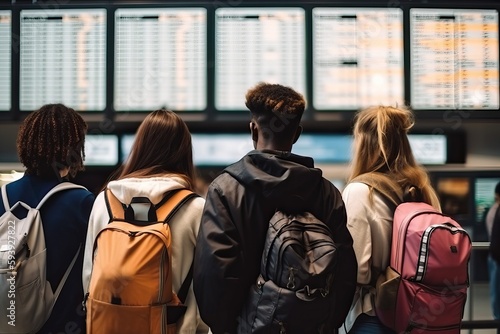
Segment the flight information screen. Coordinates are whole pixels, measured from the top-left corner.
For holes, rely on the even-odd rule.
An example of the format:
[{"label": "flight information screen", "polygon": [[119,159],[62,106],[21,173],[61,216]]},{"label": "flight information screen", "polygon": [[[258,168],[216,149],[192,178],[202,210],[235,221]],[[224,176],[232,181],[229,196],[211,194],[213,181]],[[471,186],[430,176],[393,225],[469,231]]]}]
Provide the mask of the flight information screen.
[{"label": "flight information screen", "polygon": [[207,14],[204,8],[159,8],[135,9],[117,9],[115,13],[115,69],[114,106],[116,111],[149,111],[163,107],[173,110],[202,110],[206,109],[207,47],[207,35],[206,28]]},{"label": "flight information screen", "polygon": [[113,166],[119,163],[118,141],[118,136],[111,134],[87,134],[85,141],[85,162],[84,162],[86,166]]},{"label": "flight information screen", "polygon": [[216,25],[215,46],[215,107],[219,110],[246,110],[244,103],[247,90],[260,82],[279,83],[290,87],[305,95],[306,78],[305,73],[305,11],[300,8],[218,8],[215,14]]},{"label": "flight information screen", "polygon": [[447,158],[447,138],[445,135],[437,134],[409,134],[408,137],[413,154],[417,162],[421,164],[432,164],[437,165],[442,164],[442,165],[446,164]]},{"label": "flight information screen", "polygon": [[11,106],[11,10],[0,10],[0,111],[10,110]]},{"label": "flight information screen", "polygon": [[20,20],[21,37],[20,58],[20,109],[30,111],[48,103],[62,103],[79,111],[99,111],[104,110],[106,101],[106,61],[106,9],[57,9],[55,10],[22,10]]},{"label": "flight information screen", "polygon": [[411,38],[411,104],[414,109],[467,109],[486,110],[499,108],[499,73],[498,14],[497,10],[445,9],[410,9]]},{"label": "flight information screen", "polygon": [[389,105],[404,104],[404,61],[403,38],[403,11],[398,8],[313,8],[313,104],[316,110],[331,110],[354,109],[379,104]]}]

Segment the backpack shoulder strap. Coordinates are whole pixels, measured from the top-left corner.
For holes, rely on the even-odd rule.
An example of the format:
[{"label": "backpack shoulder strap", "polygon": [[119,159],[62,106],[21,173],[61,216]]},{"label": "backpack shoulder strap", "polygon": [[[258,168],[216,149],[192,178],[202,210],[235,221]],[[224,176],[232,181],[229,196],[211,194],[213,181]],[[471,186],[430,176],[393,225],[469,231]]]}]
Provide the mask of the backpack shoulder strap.
[{"label": "backpack shoulder strap", "polygon": [[[66,270],[54,293],[54,299],[47,314],[50,315],[54,306],[64,286],[64,285],[72,270],[80,252],[81,244],[80,244],[77,251],[70,264]],[[83,186],[79,185],[69,182],[62,182],[53,187],[40,201],[35,209],[39,210],[46,201],[54,194],[60,191],[72,189],[83,189],[88,190]]]},{"label": "backpack shoulder strap", "polygon": [[42,206],[49,198],[51,196],[55,193],[59,192],[60,191],[71,189],[79,189],[77,188],[88,190],[84,187],[70,182],[62,182],[53,187],[40,201],[36,207],[38,211]]},{"label": "backpack shoulder strap", "polygon": [[[158,221],[162,221],[168,224],[171,219],[184,203],[185,203],[192,198],[200,196],[188,189],[180,189],[173,193],[169,193],[161,202],[157,204],[157,213]],[[177,295],[180,301],[184,304],[190,287],[193,275],[194,255],[193,256],[193,262],[192,262],[188,273],[182,283]]]},{"label": "backpack shoulder strap", "polygon": [[371,187],[378,191],[388,199],[389,199],[394,206],[398,206],[399,204],[403,202],[403,191],[399,185],[394,181],[390,178],[382,173],[376,172],[372,172],[359,175],[350,181],[350,183],[354,182],[358,182],[366,184]]},{"label": "backpack shoulder strap", "polygon": [[[160,203],[156,204],[157,217],[158,221],[168,222],[175,213],[179,210],[181,206],[191,198],[200,196],[188,189],[180,189],[168,193]],[[114,219],[123,220],[125,217],[125,205],[118,200],[116,196],[112,193],[110,189],[105,189],[105,200],[110,219]]]},{"label": "backpack shoulder strap", "polygon": [[157,215],[158,221],[162,221],[168,224],[171,219],[184,203],[186,203],[189,199],[200,196],[190,190],[186,189],[180,189],[168,194],[161,202],[156,205]]},{"label": "backpack shoulder strap", "polygon": [[125,217],[125,205],[119,201],[109,188],[107,188],[104,193],[106,206],[110,217],[110,221],[116,219],[123,220]]},{"label": "backpack shoulder strap", "polygon": [[64,285],[72,270],[80,252],[81,248],[81,244],[80,244],[78,249],[69,266],[61,279],[61,280],[55,292],[54,293],[54,299],[52,304],[50,307],[48,314],[50,315],[55,304],[61,292]]},{"label": "backpack shoulder strap", "polygon": [[3,184],[1,188],[1,192],[3,203],[6,212],[10,210],[10,206],[8,200],[6,189],[6,184]]},{"label": "backpack shoulder strap", "polygon": [[[393,206],[391,209],[394,211],[398,205],[404,201],[404,195],[403,191],[397,182],[394,181],[389,177],[382,173],[376,172],[362,174],[354,178],[349,182],[358,182],[363,183],[373,188],[387,198]],[[370,283],[366,286],[372,287],[376,287],[376,283],[379,277],[383,272],[383,270],[372,265],[371,268],[372,273]]]},{"label": "backpack shoulder strap", "polygon": [[184,304],[190,287],[193,275],[194,259],[194,253],[193,255],[193,261],[191,264],[189,271],[180,288],[177,294],[177,296],[181,302],[183,304]]}]

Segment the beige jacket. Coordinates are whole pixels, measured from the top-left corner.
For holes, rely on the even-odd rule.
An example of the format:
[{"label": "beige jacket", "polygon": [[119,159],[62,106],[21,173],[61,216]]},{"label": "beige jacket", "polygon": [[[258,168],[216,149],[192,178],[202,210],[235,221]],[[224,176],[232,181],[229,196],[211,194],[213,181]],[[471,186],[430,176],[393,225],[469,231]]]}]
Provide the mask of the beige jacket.
[{"label": "beige jacket", "polygon": [[356,292],[349,312],[344,324],[340,329],[340,333],[348,333],[358,316],[364,313],[375,317],[375,310],[373,301],[375,290],[370,284],[373,275],[377,275],[371,268],[383,270],[389,265],[391,246],[393,212],[386,203],[386,199],[376,192],[370,193],[369,187],[363,183],[350,183],[345,188],[342,195],[345,204],[347,215],[347,227],[353,238],[353,245],[358,265],[357,284]]}]

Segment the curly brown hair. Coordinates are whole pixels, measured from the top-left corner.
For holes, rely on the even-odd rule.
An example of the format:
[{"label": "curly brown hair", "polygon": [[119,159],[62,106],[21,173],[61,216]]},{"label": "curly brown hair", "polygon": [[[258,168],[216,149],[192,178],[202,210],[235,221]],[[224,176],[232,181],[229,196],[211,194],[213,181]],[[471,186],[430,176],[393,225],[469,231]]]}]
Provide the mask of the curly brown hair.
[{"label": "curly brown hair", "polygon": [[67,107],[62,104],[47,104],[27,116],[21,125],[18,133],[17,142],[17,150],[20,161],[26,168],[26,173],[41,176],[58,176],[61,169],[69,168],[69,173],[73,178],[79,170],[80,171],[84,169],[83,162],[85,157],[84,148],[85,135],[87,130],[87,125],[79,113],[73,109]]},{"label": "curly brown hair", "polygon": [[246,107],[250,110],[252,117],[267,134],[273,135],[275,141],[285,140],[294,136],[299,125],[306,106],[306,102],[303,96],[291,88],[279,84],[259,83],[248,91],[246,95]]}]

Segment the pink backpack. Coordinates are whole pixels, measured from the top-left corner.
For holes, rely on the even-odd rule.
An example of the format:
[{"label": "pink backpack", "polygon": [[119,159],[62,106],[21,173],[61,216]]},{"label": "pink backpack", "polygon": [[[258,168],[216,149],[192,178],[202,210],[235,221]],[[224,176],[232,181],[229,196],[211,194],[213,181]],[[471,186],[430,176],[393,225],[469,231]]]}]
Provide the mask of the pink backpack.
[{"label": "pink backpack", "polygon": [[441,213],[428,204],[421,202],[402,202],[402,191],[393,192],[395,182],[376,172],[375,179],[371,173],[354,181],[368,184],[387,197],[396,207],[394,215],[391,248],[390,266],[378,278],[376,285],[375,307],[377,315],[382,323],[399,333],[459,333],[467,296],[467,289],[469,285],[469,262],[471,251],[471,241],[469,235],[454,219]]}]

